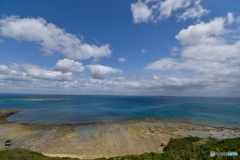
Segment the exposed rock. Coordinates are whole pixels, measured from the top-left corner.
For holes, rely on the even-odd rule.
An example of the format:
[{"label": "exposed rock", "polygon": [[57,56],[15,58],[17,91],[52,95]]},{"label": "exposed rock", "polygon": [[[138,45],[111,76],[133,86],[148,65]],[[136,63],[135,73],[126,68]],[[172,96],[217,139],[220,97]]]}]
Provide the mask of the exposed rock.
[{"label": "exposed rock", "polygon": [[5,146],[10,147],[11,145],[11,140],[6,140],[5,142]]},{"label": "exposed rock", "polygon": [[164,147],[166,145],[163,143],[161,143],[161,147]]}]

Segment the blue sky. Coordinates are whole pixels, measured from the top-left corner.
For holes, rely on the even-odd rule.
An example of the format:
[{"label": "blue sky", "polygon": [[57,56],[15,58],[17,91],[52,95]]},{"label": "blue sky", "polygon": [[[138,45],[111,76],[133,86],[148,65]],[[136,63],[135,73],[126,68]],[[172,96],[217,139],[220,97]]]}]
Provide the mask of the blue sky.
[{"label": "blue sky", "polygon": [[239,8],[240,2],[233,0],[226,1],[214,0],[209,1],[203,0],[139,0],[125,1],[111,0],[99,1],[95,0],[69,1],[64,0],[38,1],[22,0],[24,1],[0,0],[0,92],[19,93],[87,94],[146,95],[199,96],[237,96],[240,92],[240,12]]}]

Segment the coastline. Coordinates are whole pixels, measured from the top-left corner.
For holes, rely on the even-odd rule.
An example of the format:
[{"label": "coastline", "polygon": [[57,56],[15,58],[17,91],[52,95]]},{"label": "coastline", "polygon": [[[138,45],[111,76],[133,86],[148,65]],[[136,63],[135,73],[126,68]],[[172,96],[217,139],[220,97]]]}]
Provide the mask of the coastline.
[{"label": "coastline", "polygon": [[7,122],[9,123],[6,119],[12,115],[16,114],[16,113],[20,112],[20,110],[10,109],[0,109],[0,123]]},{"label": "coastline", "polygon": [[48,156],[57,157],[68,157],[86,159],[90,159],[104,157],[111,157],[132,154],[141,154],[147,152],[154,152],[159,153],[163,152],[162,143],[166,145],[170,138],[177,138],[191,136],[197,136],[203,138],[212,137],[220,139],[240,137],[240,128],[236,128],[216,127],[203,125],[190,122],[162,120],[141,120],[122,122],[96,123],[92,124],[84,124],[80,125],[78,124],[48,125],[34,124],[7,122],[6,118],[20,111],[19,110],[5,109],[0,109],[0,144],[1,142],[0,150],[5,148],[3,145],[6,139],[12,139],[12,148],[23,148],[42,153]]}]

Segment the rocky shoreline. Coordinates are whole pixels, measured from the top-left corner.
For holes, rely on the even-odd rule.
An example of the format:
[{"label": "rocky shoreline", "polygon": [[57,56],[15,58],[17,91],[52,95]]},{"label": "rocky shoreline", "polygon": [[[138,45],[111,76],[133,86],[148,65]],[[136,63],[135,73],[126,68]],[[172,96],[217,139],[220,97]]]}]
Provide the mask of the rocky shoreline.
[{"label": "rocky shoreline", "polygon": [[141,154],[147,152],[153,152],[160,153],[163,151],[163,147],[167,144],[170,138],[174,138],[192,136],[197,136],[203,138],[212,137],[220,139],[240,137],[240,128],[213,127],[189,122],[162,120],[149,120],[133,121],[114,123],[99,123],[79,125],[46,125],[32,124],[8,122],[6,118],[20,111],[16,110],[0,109],[0,150],[5,149],[4,142],[8,139],[10,139],[12,143],[11,148],[23,148],[43,153],[48,156],[67,157],[90,159],[102,157],[110,157],[134,154]]}]

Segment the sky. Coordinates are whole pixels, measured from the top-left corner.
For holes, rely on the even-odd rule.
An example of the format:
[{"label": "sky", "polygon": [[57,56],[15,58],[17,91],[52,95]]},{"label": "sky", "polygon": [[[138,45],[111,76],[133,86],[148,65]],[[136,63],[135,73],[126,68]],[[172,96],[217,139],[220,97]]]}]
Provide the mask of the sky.
[{"label": "sky", "polygon": [[146,95],[169,96],[240,96],[240,1],[232,0],[106,0],[102,1],[94,0],[73,0],[69,1],[63,0],[41,0],[36,1],[28,0],[0,0],[0,93],[22,93],[100,95]]}]

